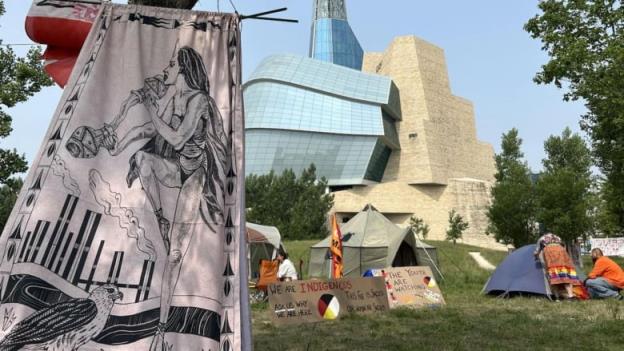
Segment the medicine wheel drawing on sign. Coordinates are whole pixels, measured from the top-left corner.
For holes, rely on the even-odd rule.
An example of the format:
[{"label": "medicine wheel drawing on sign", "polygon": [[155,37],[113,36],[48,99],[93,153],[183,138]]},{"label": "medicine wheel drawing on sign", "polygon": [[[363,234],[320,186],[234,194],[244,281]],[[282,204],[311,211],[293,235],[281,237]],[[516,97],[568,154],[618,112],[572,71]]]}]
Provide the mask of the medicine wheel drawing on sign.
[{"label": "medicine wheel drawing on sign", "polygon": [[317,307],[319,313],[321,317],[328,320],[332,320],[336,319],[339,315],[340,309],[340,305],[337,297],[333,295],[329,294],[325,294],[320,297],[318,302]]}]

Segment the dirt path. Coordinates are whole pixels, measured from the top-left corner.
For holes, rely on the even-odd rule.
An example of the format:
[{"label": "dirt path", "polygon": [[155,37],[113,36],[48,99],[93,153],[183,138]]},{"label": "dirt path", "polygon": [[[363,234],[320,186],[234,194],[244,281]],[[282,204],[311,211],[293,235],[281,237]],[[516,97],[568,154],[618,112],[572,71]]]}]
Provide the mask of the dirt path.
[{"label": "dirt path", "polygon": [[480,252],[469,252],[469,254],[477,263],[481,268],[488,270],[494,270],[496,267],[493,265],[486,259],[482,256]]}]

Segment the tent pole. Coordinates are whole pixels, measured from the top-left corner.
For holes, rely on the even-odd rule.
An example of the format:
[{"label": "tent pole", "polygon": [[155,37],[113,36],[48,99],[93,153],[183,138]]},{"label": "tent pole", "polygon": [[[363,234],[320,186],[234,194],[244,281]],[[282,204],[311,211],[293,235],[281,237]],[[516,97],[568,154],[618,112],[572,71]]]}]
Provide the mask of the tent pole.
[{"label": "tent pole", "polygon": [[[423,245],[423,249],[425,252],[431,263],[432,261],[433,265],[438,273],[442,279],[443,280],[445,280],[445,278],[440,270],[437,266],[437,265],[433,260],[429,254],[426,248]],[[420,240],[417,234],[413,232],[413,229],[412,231],[417,240]],[[418,245],[417,242],[416,245]]]},{"label": "tent pole", "polygon": [[252,273],[251,268],[251,256],[250,245],[251,244],[247,243],[247,253],[248,271],[248,278],[250,278]]},{"label": "tent pole", "polygon": [[539,260],[540,264],[542,267],[542,275],[544,280],[545,288],[545,289],[547,293],[547,298],[552,301],[554,300],[552,299],[553,293],[550,284],[548,280],[547,274],[547,270],[544,259],[543,252],[540,252],[539,256]]},{"label": "tent pole", "polygon": [[332,259],[333,255],[332,255],[330,250],[328,247],[329,254],[327,255],[328,259],[328,279],[331,280],[332,278],[333,263]]}]

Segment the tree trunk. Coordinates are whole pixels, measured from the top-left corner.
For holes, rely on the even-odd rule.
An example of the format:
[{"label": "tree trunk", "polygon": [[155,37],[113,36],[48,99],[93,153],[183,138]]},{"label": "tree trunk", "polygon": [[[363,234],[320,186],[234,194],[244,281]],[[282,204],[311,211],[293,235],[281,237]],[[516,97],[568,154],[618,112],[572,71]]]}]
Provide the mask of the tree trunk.
[{"label": "tree trunk", "polygon": [[128,4],[144,5],[160,7],[174,8],[185,9],[192,9],[199,0],[128,0]]},{"label": "tree trunk", "polygon": [[580,268],[583,268],[583,265],[580,252],[580,243],[579,243],[575,241],[566,241],[565,244],[566,250],[571,258],[574,264]]}]

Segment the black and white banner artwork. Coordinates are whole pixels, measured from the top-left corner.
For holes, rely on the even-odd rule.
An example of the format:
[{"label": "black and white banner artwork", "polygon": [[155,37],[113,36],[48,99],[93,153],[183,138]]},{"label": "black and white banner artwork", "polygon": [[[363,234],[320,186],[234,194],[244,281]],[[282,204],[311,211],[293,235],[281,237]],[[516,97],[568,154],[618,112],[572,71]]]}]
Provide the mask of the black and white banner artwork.
[{"label": "black and white banner artwork", "polygon": [[[158,351],[216,351],[247,350],[250,344],[246,279],[242,235],[244,190],[243,165],[243,117],[241,89],[239,16],[232,15],[103,3],[82,48],[63,95],[10,218],[0,237],[0,351],[34,350],[75,351],[143,350]],[[60,1],[41,1],[39,6],[53,6]]]}]

